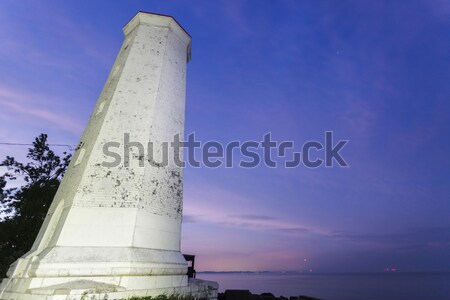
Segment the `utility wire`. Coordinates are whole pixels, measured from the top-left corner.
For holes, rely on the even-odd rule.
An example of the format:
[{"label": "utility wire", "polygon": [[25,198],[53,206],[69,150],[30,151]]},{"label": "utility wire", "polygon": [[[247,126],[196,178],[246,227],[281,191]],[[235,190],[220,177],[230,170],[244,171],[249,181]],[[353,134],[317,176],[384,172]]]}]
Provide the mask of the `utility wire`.
[{"label": "utility wire", "polygon": [[[0,142],[0,145],[15,146],[33,146],[33,144],[27,143],[14,143]],[[76,146],[65,144],[48,144],[49,146],[56,147],[67,147],[70,151],[74,151]]]}]

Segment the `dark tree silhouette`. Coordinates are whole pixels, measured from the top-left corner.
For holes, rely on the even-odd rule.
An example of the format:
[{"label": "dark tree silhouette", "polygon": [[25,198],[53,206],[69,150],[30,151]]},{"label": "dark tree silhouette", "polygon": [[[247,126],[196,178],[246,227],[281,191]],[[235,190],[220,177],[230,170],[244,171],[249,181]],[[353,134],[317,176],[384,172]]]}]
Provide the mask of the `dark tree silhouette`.
[{"label": "dark tree silhouette", "polygon": [[[27,157],[30,161],[25,164],[17,161],[12,157],[8,156],[1,162],[0,166],[6,167],[7,172],[0,177],[0,278],[5,277],[10,264],[30,250],[47,213],[65,171],[70,161],[71,155],[64,152],[62,158],[55,154],[49,147],[46,134],[40,134],[33,143],[33,147],[28,149]],[[6,184],[20,178],[25,181],[23,186],[14,188],[6,188]]]}]

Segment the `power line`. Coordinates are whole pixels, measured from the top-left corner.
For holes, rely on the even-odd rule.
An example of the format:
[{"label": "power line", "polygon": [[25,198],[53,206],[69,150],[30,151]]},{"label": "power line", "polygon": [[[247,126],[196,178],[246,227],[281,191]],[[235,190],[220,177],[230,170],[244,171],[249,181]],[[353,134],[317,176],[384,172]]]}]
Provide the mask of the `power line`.
[{"label": "power line", "polygon": [[[25,143],[16,143],[0,142],[0,145],[15,146],[32,146],[35,144]],[[49,146],[56,147],[66,147],[71,151],[73,151],[74,150],[76,146],[72,145],[64,144],[48,144]]]}]

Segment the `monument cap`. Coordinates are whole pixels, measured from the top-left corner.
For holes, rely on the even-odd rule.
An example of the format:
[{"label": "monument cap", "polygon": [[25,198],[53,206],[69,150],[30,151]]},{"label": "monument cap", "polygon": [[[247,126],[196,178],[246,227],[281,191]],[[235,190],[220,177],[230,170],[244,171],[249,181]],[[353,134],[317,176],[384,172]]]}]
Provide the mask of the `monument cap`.
[{"label": "monument cap", "polygon": [[178,38],[186,44],[187,48],[187,62],[189,62],[191,58],[191,37],[189,34],[172,16],[147,12],[139,11],[127,24],[123,29],[124,35],[127,36],[136,27],[141,24],[147,24],[152,26],[161,27],[166,27],[170,29],[175,35]]}]

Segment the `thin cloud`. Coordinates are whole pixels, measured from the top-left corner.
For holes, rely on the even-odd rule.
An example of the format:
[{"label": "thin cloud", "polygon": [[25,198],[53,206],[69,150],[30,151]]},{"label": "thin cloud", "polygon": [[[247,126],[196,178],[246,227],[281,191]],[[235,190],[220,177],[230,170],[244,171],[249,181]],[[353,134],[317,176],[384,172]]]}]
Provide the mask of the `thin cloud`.
[{"label": "thin cloud", "polygon": [[289,227],[287,228],[279,228],[278,231],[282,233],[295,234],[303,234],[311,232],[310,229],[302,227]]},{"label": "thin cloud", "polygon": [[[25,92],[21,92],[0,86],[0,104],[2,107],[2,111],[12,115],[17,114],[23,115],[31,117],[31,120],[42,121],[58,126],[72,133],[78,134],[83,130],[83,125],[78,120],[74,119],[66,114],[57,111],[53,109],[45,108],[45,106],[52,102],[44,99],[48,98],[41,95],[37,95]],[[28,119],[21,119],[30,121],[29,117]],[[53,103],[57,103],[55,100]]]},{"label": "thin cloud", "polygon": [[183,217],[183,223],[197,223],[198,219],[197,216],[186,214],[184,214]]},{"label": "thin cloud", "polygon": [[[237,213],[232,205],[229,205],[230,199],[239,199],[238,202],[243,203],[250,201],[241,195],[229,192],[216,187],[196,189],[191,185],[191,189],[198,191],[193,196],[188,190],[185,194],[184,204],[185,202],[185,212],[188,216],[188,222],[193,219],[198,223],[205,223],[222,227],[236,228],[248,230],[265,231],[269,231],[280,234],[302,234],[307,232],[313,234],[323,236],[331,234],[326,230],[286,220],[282,220],[266,214],[259,214],[245,213],[245,209],[241,207],[240,212],[244,213]],[[222,201],[216,197],[217,203],[212,203],[208,200],[208,195],[213,193],[223,197]],[[216,207],[218,203],[228,203],[225,207]]]},{"label": "thin cloud", "polygon": [[255,221],[262,220],[275,220],[276,218],[270,216],[264,215],[245,214],[244,214],[240,215],[229,215],[229,217],[234,218],[248,220],[257,220]]},{"label": "thin cloud", "polygon": [[371,246],[371,247],[376,246],[394,250],[399,250],[424,249],[431,247],[435,247],[440,248],[445,247],[450,248],[450,227],[430,227],[428,228],[425,227],[421,228],[412,228],[406,231],[383,234],[367,233],[358,233],[347,231],[334,231],[330,236],[339,240],[344,240],[353,243]]}]

